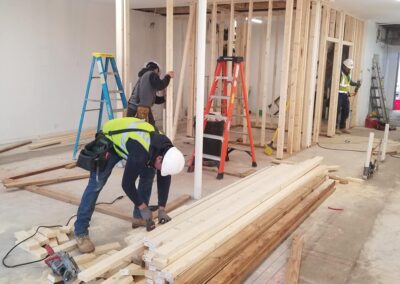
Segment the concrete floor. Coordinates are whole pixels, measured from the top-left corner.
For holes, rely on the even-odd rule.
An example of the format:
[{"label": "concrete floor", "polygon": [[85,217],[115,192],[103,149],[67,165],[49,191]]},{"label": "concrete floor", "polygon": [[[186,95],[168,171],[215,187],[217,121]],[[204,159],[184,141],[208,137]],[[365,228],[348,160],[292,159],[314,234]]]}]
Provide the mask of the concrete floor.
[{"label": "concrete floor", "polygon": [[[303,252],[300,279],[302,283],[400,283],[400,224],[396,218],[400,212],[400,160],[389,156],[372,179],[363,184],[351,183],[347,185],[338,185],[336,192],[313,213],[295,233],[305,233],[305,247]],[[22,190],[7,192],[1,186],[0,235],[0,253],[2,257],[14,243],[13,232],[28,229],[35,225],[64,224],[70,216],[76,213],[78,207]],[[40,151],[30,152],[20,150],[0,157],[0,179],[15,173],[71,159],[71,146],[56,147],[50,151]],[[314,146],[290,158],[290,160],[299,161],[318,155],[323,156],[325,164],[341,166],[338,175],[344,176],[361,177],[365,153],[328,150]],[[283,283],[285,268],[290,241],[289,237],[249,278],[246,283]],[[91,235],[96,244],[102,244],[113,241],[120,241],[123,245],[123,240],[131,226],[125,221],[95,212],[92,220]],[[0,283],[40,283],[45,266],[41,263],[12,269],[0,268]],[[357,127],[351,135],[343,135],[332,138],[321,137],[320,143],[323,147],[366,150],[366,143],[369,130]],[[170,197],[170,201],[182,194],[192,194],[193,182],[193,175],[185,172],[173,179]],[[116,168],[108,183],[100,196],[99,201],[109,201],[124,193],[120,187],[122,169]],[[215,173],[204,171],[204,187],[203,194],[207,195],[239,179],[226,175],[222,181],[215,179]],[[233,152],[227,170],[242,172],[250,169],[250,159],[243,153]],[[48,186],[80,197],[85,187],[86,181],[75,181]],[[30,255],[17,248],[14,254],[7,259],[8,264],[31,260]],[[176,143],[189,158],[193,146],[191,139],[179,138]],[[258,168],[271,166],[271,158],[263,154],[261,149],[257,149]],[[132,210],[129,200],[125,198],[113,205],[128,213]],[[400,131],[390,132],[390,138],[400,142]],[[328,206],[345,209],[342,211],[329,210]],[[383,133],[376,130],[376,136],[380,137]],[[61,175],[65,172],[61,169],[57,174]],[[156,200],[156,193],[151,199]],[[51,153],[45,156],[45,152]]]}]

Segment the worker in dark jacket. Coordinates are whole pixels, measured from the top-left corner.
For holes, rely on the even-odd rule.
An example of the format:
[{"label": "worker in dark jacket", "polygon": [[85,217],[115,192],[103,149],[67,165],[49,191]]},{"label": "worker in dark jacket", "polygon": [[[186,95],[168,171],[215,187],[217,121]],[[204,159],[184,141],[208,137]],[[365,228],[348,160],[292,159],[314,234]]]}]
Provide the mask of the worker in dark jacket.
[{"label": "worker in dark jacket", "polygon": [[356,86],[356,94],[358,89],[361,85],[360,81],[356,82],[351,80],[351,71],[354,67],[354,63],[352,59],[347,59],[343,62],[341,75],[340,80],[338,99],[337,114],[337,125],[336,134],[347,133],[349,135],[350,131],[346,129],[346,121],[349,115],[350,110],[350,106],[349,97],[351,97],[350,90],[350,86]]},{"label": "worker in dark jacket", "polygon": [[[114,147],[110,153],[109,160],[101,172],[91,171],[88,184],[83,194],[77,213],[77,219],[75,223],[75,235],[79,250],[83,253],[88,253],[94,251],[94,246],[89,237],[88,233],[89,223],[94,210],[97,199],[100,192],[106,183],[115,165],[122,159],[126,159],[126,164],[122,181],[122,188],[126,194],[134,204],[142,219],[148,230],[152,230],[155,226],[152,220],[152,213],[148,207],[149,200],[144,200],[138,192],[135,185],[137,179],[145,169],[150,167],[157,170],[158,202],[158,219],[167,222],[172,219],[165,213],[165,207],[167,202],[171,180],[171,175],[177,174],[182,171],[185,162],[183,155],[171,142],[166,136],[158,133],[153,126],[146,122],[137,118],[124,117],[111,120],[105,123],[102,130],[106,137],[113,142]],[[135,129],[135,131],[113,134],[109,131],[125,130],[126,129]]]},{"label": "worker in dark jacket", "polygon": [[157,92],[165,89],[169,85],[170,79],[174,77],[174,72],[172,71],[168,72],[162,80],[160,77],[160,67],[155,61],[151,61],[146,63],[144,68],[137,74],[139,78],[135,86],[131,96],[128,103],[127,117],[137,117],[141,119],[144,119],[155,127],[155,122],[154,117],[152,113],[151,108],[154,104],[161,104],[165,102],[165,96],[157,96]]}]

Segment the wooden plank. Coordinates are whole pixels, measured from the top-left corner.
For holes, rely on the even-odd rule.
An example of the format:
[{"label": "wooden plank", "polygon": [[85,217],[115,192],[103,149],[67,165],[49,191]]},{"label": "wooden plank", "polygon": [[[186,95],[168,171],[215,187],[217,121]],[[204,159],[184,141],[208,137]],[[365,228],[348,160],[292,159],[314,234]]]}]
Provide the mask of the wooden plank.
[{"label": "wooden plank", "polygon": [[74,239],[65,243],[53,248],[54,252],[58,252],[63,251],[68,252],[76,248],[77,247],[77,243],[75,239]]},{"label": "wooden plank", "polygon": [[36,143],[33,145],[28,146],[28,147],[30,150],[34,150],[45,147],[49,146],[58,145],[56,144],[61,144],[61,141],[44,141],[46,142]]},{"label": "wooden plank", "polygon": [[[294,152],[298,152],[301,148],[301,140],[300,138],[302,134],[303,108],[304,102],[306,75],[307,71],[301,72],[298,81],[297,91],[298,90],[297,96],[296,111],[295,115],[294,132],[294,144],[293,148]],[[299,70],[307,70],[307,60],[309,40],[310,20],[311,8],[310,4],[311,0],[306,0],[306,9],[303,9],[305,14],[303,23],[302,32],[302,45],[301,60]]]},{"label": "wooden plank", "polygon": [[330,7],[324,5],[323,10],[323,14],[322,18],[323,22],[321,30],[320,42],[319,55],[318,74],[317,87],[315,109],[314,117],[313,134],[313,142],[316,143],[319,141],[319,136],[321,124],[324,92],[325,81],[326,71],[327,49],[326,37],[328,32],[329,24]]},{"label": "wooden plank", "polygon": [[213,1],[212,5],[211,20],[211,36],[210,43],[211,47],[210,56],[209,80],[209,84],[208,93],[210,92],[213,81],[212,79],[214,74],[216,64],[217,56],[217,38],[216,40],[217,32],[217,5],[216,1]]},{"label": "wooden plank", "polygon": [[10,145],[5,146],[0,149],[0,153],[2,153],[18,148],[29,144],[33,142],[30,140],[25,140],[27,141],[23,141],[15,143],[14,143]]},{"label": "wooden plank", "polygon": [[[173,52],[174,54],[173,45],[173,16],[174,18],[173,12],[174,0],[166,0],[166,69],[168,72],[173,70]],[[169,138],[173,138],[173,105],[174,95],[173,80],[171,80],[167,88],[166,93],[166,125],[166,134]]]},{"label": "wooden plank", "polygon": [[338,96],[338,92],[340,79],[342,59],[343,42],[344,22],[344,12],[339,12],[338,29],[338,37],[340,41],[338,44],[335,44],[334,57],[333,67],[332,80],[329,110],[329,115],[327,132],[327,136],[330,137],[335,136],[337,114]]},{"label": "wooden plank", "polygon": [[[272,21],[272,1],[268,1],[267,27],[267,33],[265,47],[264,62],[263,67],[264,71],[262,73],[264,76],[264,78],[270,77],[267,66],[269,66],[271,62],[271,58],[270,54],[271,52],[271,43]],[[266,79],[264,81],[263,87],[262,108],[261,130],[260,137],[260,145],[265,147],[265,139],[266,133],[265,129],[266,125],[267,101],[268,94],[267,89],[268,85]],[[272,90],[272,94],[274,94],[274,87]],[[258,113],[257,116],[258,118]]]},{"label": "wooden plank", "polygon": [[62,244],[68,242],[70,240],[68,236],[67,235],[67,234],[61,232],[57,232],[56,237],[58,244]]},{"label": "wooden plank", "polygon": [[71,163],[72,162],[64,162],[62,163],[53,165],[42,168],[37,169],[26,172],[20,173],[13,176],[8,177],[5,179],[17,179],[42,173],[54,170],[63,168]]},{"label": "wooden plank", "polygon": [[103,245],[97,246],[95,248],[94,254],[97,255],[105,254],[106,253],[112,250],[120,250],[122,247],[120,243],[118,242],[111,242],[113,243],[108,243]]},{"label": "wooden plank", "polygon": [[[293,152],[294,126],[295,121],[296,103],[296,97],[298,92],[297,85],[300,64],[301,38],[303,15],[304,17],[303,9],[308,9],[307,6],[303,8],[303,4],[306,1],[296,1],[296,9],[294,29],[294,35],[292,49],[293,47],[292,56],[291,66],[290,87],[289,89],[290,93],[288,104],[289,108],[288,130],[287,141],[287,151],[290,156]],[[298,139],[298,137],[295,138]]]},{"label": "wooden plank", "polygon": [[286,0],[285,16],[284,39],[283,45],[282,60],[282,65],[280,83],[280,89],[279,112],[278,132],[277,139],[277,158],[282,160],[284,152],[285,128],[286,112],[286,108],[288,88],[288,82],[289,72],[291,36],[292,26],[293,4],[293,0]]},{"label": "wooden plank", "polygon": [[183,92],[183,88],[186,76],[187,76],[186,72],[187,60],[189,51],[190,39],[193,36],[191,32],[193,28],[194,21],[194,6],[193,3],[190,7],[190,12],[186,31],[184,47],[182,58],[178,88],[177,95],[175,111],[173,119],[173,130],[172,135],[173,135],[171,140],[173,141],[177,133],[178,123],[182,101]]},{"label": "wooden plank", "polygon": [[89,173],[79,173],[81,174],[77,174],[59,177],[53,178],[43,178],[35,180],[25,181],[15,181],[7,183],[3,184],[7,189],[10,188],[14,188],[23,187],[31,185],[46,185],[76,180],[80,179],[84,179],[89,177]]},{"label": "wooden plank", "polygon": [[96,254],[92,253],[88,253],[79,255],[73,257],[74,260],[78,265],[79,266],[86,263],[91,261],[95,259],[96,258]]},{"label": "wooden plank", "polygon": [[303,200],[313,189],[303,190],[297,191],[296,195],[291,195],[288,199],[284,200],[277,204],[270,210],[255,221],[244,228],[241,233],[232,238],[216,249],[205,258],[193,266],[177,277],[177,282],[184,283],[204,283],[212,279],[223,267],[232,262],[233,259],[242,252],[247,250],[247,247],[253,242],[262,234],[271,230],[282,219],[291,214],[292,211],[306,202]]},{"label": "wooden plank", "polygon": [[[184,277],[192,278],[195,273],[200,277],[208,276],[208,271],[212,271],[213,267],[224,266],[230,259],[223,257],[220,253],[214,254],[217,251],[223,251],[223,255],[232,253],[232,250],[237,252],[243,250],[246,244],[239,244],[235,242],[228,245],[229,250],[225,249],[227,247],[226,243],[230,243],[232,238],[246,239],[248,242],[258,234],[254,231],[257,229],[259,234],[278,220],[289,210],[296,205],[315,188],[321,184],[325,179],[318,176],[322,173],[321,169],[317,169],[305,176],[279,193],[271,199],[245,215],[237,221],[219,232],[197,247],[191,250],[188,254],[174,262],[164,270],[168,281],[172,281],[176,276],[179,283],[202,283],[207,279],[192,279],[192,282]],[[209,264],[199,271],[199,260],[203,259],[205,257],[207,259],[203,261]],[[214,263],[217,258],[221,263]],[[212,261],[208,263],[208,259],[215,259]],[[181,281],[181,277],[186,280]],[[184,272],[182,276],[178,275]],[[198,270],[197,273],[193,270]],[[219,247],[226,247],[221,249]]]},{"label": "wooden plank", "polygon": [[211,280],[207,283],[238,283],[243,281],[288,235],[292,232],[334,191],[334,182],[329,184],[324,184],[305,199],[298,205],[266,231],[250,245],[240,253]]},{"label": "wooden plank", "polygon": [[140,266],[136,264],[132,263],[133,264],[129,264],[126,268],[121,269],[119,272],[121,276],[129,276],[127,275],[136,276],[144,276],[145,274],[145,269]]},{"label": "wooden plank", "polygon": [[288,266],[287,266],[285,282],[287,284],[297,284],[299,281],[299,277],[301,261],[301,256],[304,244],[304,236],[300,236],[298,235],[293,238],[292,245],[289,258],[288,261]]},{"label": "wooden plank", "polygon": [[308,51],[309,52],[308,57],[309,62],[308,63],[309,67],[307,69],[309,72],[306,81],[307,82],[305,94],[305,100],[303,112],[304,113],[302,137],[302,143],[301,144],[303,148],[310,147],[312,139],[312,126],[314,114],[314,106],[315,98],[316,80],[317,74],[318,56],[321,22],[321,2],[317,1],[316,3],[313,3],[313,9],[311,24],[310,47]]},{"label": "wooden plank", "polygon": [[[194,136],[193,130],[194,120],[193,118],[194,114],[195,89],[195,66],[196,62],[195,51],[195,36],[190,36],[189,56],[190,60],[189,61],[190,76],[189,77],[189,97],[187,109],[187,116],[186,135],[190,137]],[[193,12],[194,22],[192,26],[191,35],[195,34],[196,30],[196,8],[194,5]]]}]

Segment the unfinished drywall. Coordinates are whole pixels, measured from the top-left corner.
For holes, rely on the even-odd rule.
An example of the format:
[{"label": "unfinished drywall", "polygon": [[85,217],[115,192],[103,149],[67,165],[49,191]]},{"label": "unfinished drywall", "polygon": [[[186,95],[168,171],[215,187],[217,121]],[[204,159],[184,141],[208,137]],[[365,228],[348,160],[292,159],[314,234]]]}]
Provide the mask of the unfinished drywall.
[{"label": "unfinished drywall", "polygon": [[[0,116],[2,122],[0,128],[0,144],[6,143],[28,138],[34,138],[48,134],[74,130],[78,126],[91,60],[91,52],[95,51],[115,53],[115,9],[113,1],[79,0],[46,0],[36,1],[22,0],[18,1],[8,0],[1,0],[0,5],[0,54],[2,54],[2,62],[0,66],[0,92],[2,109]],[[85,122],[85,126],[93,126],[98,117],[90,114]],[[98,90],[98,83],[93,85],[93,91]]]},{"label": "unfinished drywall", "polygon": [[388,46],[387,49],[387,53],[385,74],[384,79],[385,94],[387,106],[391,111],[393,108],[394,100],[397,77],[398,59],[399,61],[400,46]]},{"label": "unfinished drywall", "polygon": [[358,98],[357,105],[358,103],[357,114],[357,125],[364,125],[365,119],[368,113],[369,109],[369,101],[371,81],[372,63],[372,59],[374,54],[378,54],[380,62],[381,70],[385,70],[386,68],[384,64],[386,61],[386,47],[383,43],[377,42],[377,26],[375,22],[371,21],[365,21],[364,36],[363,50],[362,65],[362,85],[358,93]]}]

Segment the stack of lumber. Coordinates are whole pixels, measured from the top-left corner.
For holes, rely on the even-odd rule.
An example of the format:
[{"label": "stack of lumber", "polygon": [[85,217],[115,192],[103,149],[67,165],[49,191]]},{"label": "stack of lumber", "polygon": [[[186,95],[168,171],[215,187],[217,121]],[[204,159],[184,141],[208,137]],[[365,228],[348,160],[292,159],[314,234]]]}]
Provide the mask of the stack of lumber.
[{"label": "stack of lumber", "polygon": [[335,182],[327,178],[328,169],[321,165],[322,158],[317,157],[295,165],[281,165],[261,170],[190,205],[179,208],[171,213],[173,220],[148,233],[143,229],[136,230],[126,238],[128,246],[78,274],[80,281],[89,282],[102,275],[122,259],[130,258],[143,259],[146,265],[145,275],[148,283],[206,283],[229,283],[242,281],[334,191]]}]

